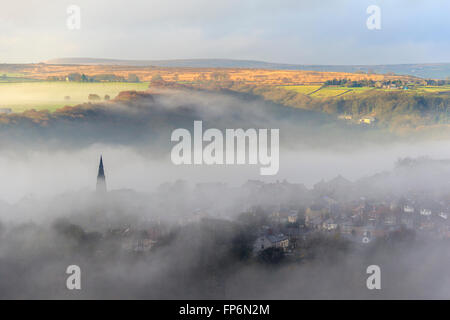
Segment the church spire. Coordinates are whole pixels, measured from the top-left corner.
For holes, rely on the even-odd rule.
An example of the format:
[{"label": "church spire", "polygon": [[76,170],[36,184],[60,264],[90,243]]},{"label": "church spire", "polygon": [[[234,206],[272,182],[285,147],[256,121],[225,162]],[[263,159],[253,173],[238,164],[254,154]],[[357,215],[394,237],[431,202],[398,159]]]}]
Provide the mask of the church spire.
[{"label": "church spire", "polygon": [[107,191],[106,186],[106,181],[104,171],[102,156],[101,155],[100,160],[98,172],[96,189],[97,193],[103,193]]}]

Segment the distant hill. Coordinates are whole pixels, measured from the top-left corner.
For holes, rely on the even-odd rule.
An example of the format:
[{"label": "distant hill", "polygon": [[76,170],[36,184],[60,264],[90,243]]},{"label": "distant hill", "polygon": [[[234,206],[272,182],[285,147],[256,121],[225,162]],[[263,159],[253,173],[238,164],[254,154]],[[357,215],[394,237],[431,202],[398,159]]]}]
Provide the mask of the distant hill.
[{"label": "distant hill", "polygon": [[95,65],[116,65],[139,66],[174,67],[213,68],[247,68],[268,69],[291,70],[300,70],[333,72],[371,72],[383,74],[390,73],[405,75],[410,75],[423,78],[445,79],[450,76],[450,63],[432,63],[377,65],[308,65],[275,63],[251,60],[215,59],[189,59],[167,60],[131,60],[109,59],[83,58],[59,58],[45,61],[46,64],[72,64]]}]

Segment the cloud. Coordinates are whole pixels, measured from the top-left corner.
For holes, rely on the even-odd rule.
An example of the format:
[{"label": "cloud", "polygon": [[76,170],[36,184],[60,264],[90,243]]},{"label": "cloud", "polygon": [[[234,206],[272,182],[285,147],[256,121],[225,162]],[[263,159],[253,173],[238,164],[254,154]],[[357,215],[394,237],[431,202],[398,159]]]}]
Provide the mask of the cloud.
[{"label": "cloud", "polygon": [[449,8],[448,2],[437,0],[422,2],[398,1],[390,3],[378,2],[382,10],[382,29],[378,31],[368,31],[364,23],[367,18],[366,9],[373,1],[362,1],[350,0],[337,2],[331,1],[316,3],[309,1],[232,1],[214,2],[202,0],[190,1],[81,1],[77,2],[82,11],[82,28],[76,32],[66,29],[66,7],[71,3],[49,0],[40,2],[18,1],[5,7],[0,14],[0,25],[6,31],[0,39],[0,47],[7,61],[36,61],[65,56],[85,56],[130,59],[218,58],[253,59],[291,63],[319,64],[386,63],[449,62],[447,36],[448,22],[445,15]]}]

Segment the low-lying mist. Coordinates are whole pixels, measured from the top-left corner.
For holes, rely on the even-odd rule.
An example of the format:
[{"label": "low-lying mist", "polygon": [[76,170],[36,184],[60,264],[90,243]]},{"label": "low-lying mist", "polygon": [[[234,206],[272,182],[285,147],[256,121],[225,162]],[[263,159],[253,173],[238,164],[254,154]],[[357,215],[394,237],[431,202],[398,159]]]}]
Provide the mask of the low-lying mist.
[{"label": "low-lying mist", "polygon": [[[374,128],[345,124],[328,115],[280,106],[254,97],[239,95],[190,91],[169,91],[149,94],[127,93],[119,95],[114,101],[96,104],[86,104],[75,107],[67,107],[53,113],[28,111],[22,114],[0,115],[0,133],[2,150],[0,154],[0,175],[5,183],[0,184],[0,199],[10,203],[29,195],[44,196],[85,189],[92,190],[95,184],[96,172],[100,153],[104,156],[109,188],[114,189],[129,188],[145,192],[152,191],[162,183],[182,179],[193,182],[224,182],[237,186],[249,179],[261,179],[268,182],[286,180],[311,186],[323,179],[328,180],[340,175],[352,180],[393,168],[393,164],[400,158],[426,156],[436,159],[450,158],[450,140],[411,139],[399,138],[388,132],[382,132]],[[177,128],[185,128],[192,131],[194,120],[202,120],[204,128],[232,129],[243,128],[280,128],[280,170],[275,176],[259,176],[259,165],[187,165],[175,166],[170,159],[170,152],[175,143],[170,141],[171,132]]]},{"label": "low-lying mist", "polygon": [[[415,236],[413,232],[407,231],[377,241],[364,248],[331,234],[314,236],[302,243],[308,250],[308,256],[297,262],[268,263],[249,256],[256,232],[244,208],[250,204],[265,203],[277,199],[282,203],[308,203],[306,191],[298,186],[299,194],[283,192],[277,195],[272,191],[262,195],[245,188],[231,190],[219,185],[191,188],[180,181],[160,188],[155,194],[149,195],[123,191],[111,191],[105,196],[82,192],[64,195],[44,201],[30,201],[8,209],[10,214],[22,214],[29,211],[40,215],[39,219],[32,217],[25,221],[3,220],[0,229],[0,298],[37,298],[52,299],[56,298],[151,299],[314,299],[446,299],[450,297],[449,259],[448,240],[434,241]],[[158,241],[148,253],[132,248],[141,235],[152,230],[159,230]],[[374,264],[381,267],[381,290],[369,291],[366,286],[366,267]],[[65,270],[70,264],[81,267],[81,290],[67,290]]]},{"label": "low-lying mist", "polygon": [[[0,162],[0,298],[109,298],[192,299],[196,298],[283,299],[450,298],[450,290],[448,240],[430,240],[405,230],[396,235],[375,241],[365,248],[331,235],[323,235],[303,241],[310,255],[298,263],[268,264],[248,254],[258,234],[251,221],[260,215],[266,219],[271,210],[282,207],[309,208],[323,195],[350,202],[382,197],[389,199],[407,197],[412,193],[421,193],[438,202],[449,196],[450,171],[447,162],[424,160],[423,165],[399,166],[397,160],[405,157],[439,159],[450,159],[450,141],[404,139],[376,129],[341,123],[331,116],[277,105],[247,96],[203,92],[166,91],[141,94],[133,93],[123,94],[111,102],[64,108],[54,113],[32,112],[0,116],[1,153]],[[275,176],[259,176],[259,165],[174,165],[170,159],[171,133],[176,128],[193,129],[193,120],[202,120],[205,128],[280,128],[280,170]],[[382,268],[382,290],[369,291],[366,286],[366,268],[373,263]],[[71,291],[66,289],[67,265],[79,265],[82,271],[82,291]],[[100,154],[103,156],[108,194],[94,193]],[[157,239],[148,253],[129,249],[141,241],[142,233],[158,233],[144,239]],[[346,179],[343,183],[333,179],[340,175]]]}]

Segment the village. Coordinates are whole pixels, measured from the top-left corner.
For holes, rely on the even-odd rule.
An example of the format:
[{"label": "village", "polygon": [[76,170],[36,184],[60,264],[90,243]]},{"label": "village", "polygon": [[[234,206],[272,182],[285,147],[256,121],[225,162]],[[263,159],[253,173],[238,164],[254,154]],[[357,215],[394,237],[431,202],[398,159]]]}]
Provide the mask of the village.
[{"label": "village", "polygon": [[[223,221],[240,225],[247,234],[251,248],[251,255],[256,258],[269,249],[297,261],[309,256],[309,244],[319,238],[328,239],[333,245],[345,243],[359,250],[364,250],[378,241],[386,241],[400,237],[412,240],[419,238],[435,241],[450,239],[450,222],[448,218],[450,211],[450,199],[431,200],[422,194],[411,194],[407,196],[379,198],[360,197],[356,199],[339,200],[323,193],[333,185],[333,193],[338,194],[339,188],[348,183],[344,178],[339,177],[329,182],[316,185],[314,190],[304,190],[302,185],[292,184],[285,181],[268,184],[258,181],[250,181],[238,191],[245,195],[248,202],[259,202],[259,204],[249,206],[240,213],[221,210],[198,208],[189,213],[171,216],[167,214],[147,229],[128,227],[109,230],[105,236],[109,238],[113,237],[121,243],[122,249],[130,252],[149,253],[160,241],[168,236],[174,228],[182,228],[194,225],[214,225],[214,229],[221,228]],[[263,204],[253,196],[258,193],[262,198],[270,193],[274,198],[281,193],[288,197],[297,193],[298,205],[288,201],[283,204],[272,205],[269,198]],[[213,189],[219,187],[213,183],[207,186],[197,186],[198,190],[202,188]],[[301,203],[310,203],[306,207]]]},{"label": "village", "polygon": [[363,248],[378,239],[384,239],[393,235],[397,232],[411,231],[420,236],[436,239],[450,239],[450,224],[448,219],[450,203],[420,203],[414,199],[385,201],[372,201],[362,198],[358,201],[354,201],[347,203],[341,203],[329,197],[323,197],[315,204],[309,207],[304,211],[300,209],[284,208],[271,212],[268,216],[268,224],[260,225],[260,234],[254,245],[255,254],[270,247],[281,248],[287,254],[295,253],[298,244],[318,234],[330,235],[338,239],[345,239]]}]

